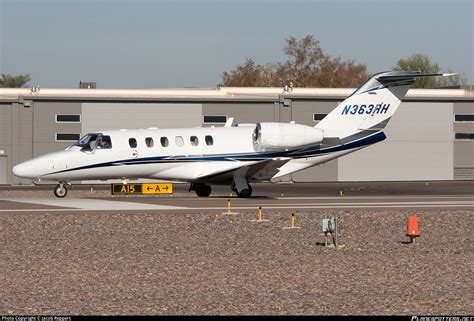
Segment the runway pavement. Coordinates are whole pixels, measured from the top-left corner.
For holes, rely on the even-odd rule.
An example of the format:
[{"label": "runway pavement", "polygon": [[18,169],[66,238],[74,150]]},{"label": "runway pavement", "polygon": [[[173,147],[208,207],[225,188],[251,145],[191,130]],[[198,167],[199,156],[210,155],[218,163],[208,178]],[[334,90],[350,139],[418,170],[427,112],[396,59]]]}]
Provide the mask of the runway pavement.
[{"label": "runway pavement", "polygon": [[184,211],[221,211],[227,209],[227,201],[230,200],[232,210],[248,210],[260,207],[271,209],[292,210],[336,208],[340,209],[349,208],[474,208],[474,182],[431,182],[403,183],[341,183],[284,184],[259,184],[254,187],[254,197],[247,199],[241,199],[229,193],[224,187],[216,188],[212,196],[208,198],[200,198],[186,191],[187,186],[178,185],[175,194],[171,196],[111,196],[107,187],[96,187],[90,191],[83,187],[61,200],[51,195],[37,195],[38,191],[45,193],[44,186],[38,189],[30,188],[22,191],[21,198],[14,194],[7,197],[0,193],[0,212],[46,212],[97,211]]}]

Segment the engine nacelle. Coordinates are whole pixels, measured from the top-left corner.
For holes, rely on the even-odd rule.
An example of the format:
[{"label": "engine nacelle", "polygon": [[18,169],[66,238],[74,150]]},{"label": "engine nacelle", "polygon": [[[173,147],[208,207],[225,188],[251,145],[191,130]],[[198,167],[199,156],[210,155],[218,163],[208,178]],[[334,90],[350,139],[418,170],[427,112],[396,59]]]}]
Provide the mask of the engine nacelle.
[{"label": "engine nacelle", "polygon": [[260,151],[275,150],[287,150],[301,147],[302,148],[319,143],[323,141],[323,131],[320,129],[304,125],[291,123],[258,123],[253,134],[253,139],[256,150]]}]

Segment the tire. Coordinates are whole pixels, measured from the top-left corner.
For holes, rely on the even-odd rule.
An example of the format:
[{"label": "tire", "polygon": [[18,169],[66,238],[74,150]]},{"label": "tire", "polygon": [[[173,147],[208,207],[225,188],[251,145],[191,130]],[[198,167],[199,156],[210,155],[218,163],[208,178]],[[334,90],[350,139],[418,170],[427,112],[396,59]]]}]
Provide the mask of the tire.
[{"label": "tire", "polygon": [[54,189],[54,193],[57,198],[64,198],[67,194],[68,191],[67,188],[63,185],[58,184]]},{"label": "tire", "polygon": [[248,198],[250,197],[252,193],[252,189],[250,185],[248,185],[248,189],[245,189],[240,192],[236,192],[238,197],[241,198]]},{"label": "tire", "polygon": [[196,194],[199,197],[209,197],[212,191],[211,186],[209,185],[202,184],[198,184],[194,186],[194,187]]}]

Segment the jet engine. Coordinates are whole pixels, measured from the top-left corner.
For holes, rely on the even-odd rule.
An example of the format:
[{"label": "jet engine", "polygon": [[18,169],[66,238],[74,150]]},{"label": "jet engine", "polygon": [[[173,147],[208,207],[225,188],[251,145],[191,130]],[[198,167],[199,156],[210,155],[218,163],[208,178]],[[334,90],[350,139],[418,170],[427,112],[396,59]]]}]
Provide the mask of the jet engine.
[{"label": "jet engine", "polygon": [[291,123],[258,123],[255,128],[253,135],[253,140],[256,151],[274,151],[287,150],[306,147],[312,145],[317,144],[323,141],[323,131],[320,129],[304,125]]}]

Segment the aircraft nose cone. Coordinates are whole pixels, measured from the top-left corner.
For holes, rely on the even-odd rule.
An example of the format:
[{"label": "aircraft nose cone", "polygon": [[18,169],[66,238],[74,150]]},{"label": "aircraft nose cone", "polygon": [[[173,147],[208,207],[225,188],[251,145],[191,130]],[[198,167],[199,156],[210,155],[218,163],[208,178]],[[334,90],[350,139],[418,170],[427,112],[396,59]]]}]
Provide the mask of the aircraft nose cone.
[{"label": "aircraft nose cone", "polygon": [[25,175],[25,166],[23,164],[19,164],[15,166],[14,166],[12,170],[13,174],[18,177],[24,177]]},{"label": "aircraft nose cone", "polygon": [[23,178],[34,178],[35,176],[35,167],[30,165],[32,165],[30,161],[25,162],[17,165],[13,167],[12,171],[15,176]]}]

